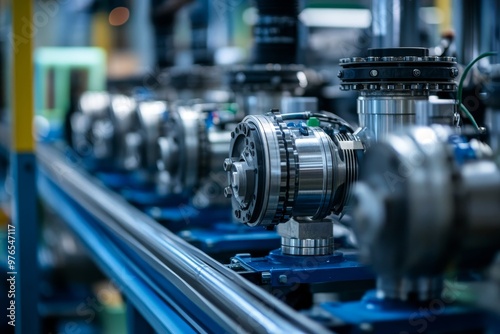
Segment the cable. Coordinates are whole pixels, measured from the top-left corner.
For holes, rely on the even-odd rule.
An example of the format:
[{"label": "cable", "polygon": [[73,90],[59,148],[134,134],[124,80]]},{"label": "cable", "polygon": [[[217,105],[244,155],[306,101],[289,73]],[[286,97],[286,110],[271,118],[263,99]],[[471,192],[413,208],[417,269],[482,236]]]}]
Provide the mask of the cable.
[{"label": "cable", "polygon": [[457,95],[457,99],[461,104],[462,96],[463,86],[466,76],[467,78],[468,73],[474,65],[476,63],[480,60],[486,57],[497,55],[497,52],[486,52],[480,55],[468,64],[465,69],[459,82],[458,90]]},{"label": "cable", "polygon": [[321,113],[312,113],[312,116],[324,121],[329,122],[337,123],[344,126],[349,130],[354,133],[354,130],[350,124],[342,118],[338,116],[335,114],[328,112],[323,112]]},{"label": "cable", "polygon": [[479,131],[480,131],[480,129],[475,119],[468,109],[466,108],[464,104],[460,103],[459,102],[459,107],[462,112],[468,117],[473,124],[475,128]]},{"label": "cable", "polygon": [[311,117],[315,117],[324,122],[332,124],[336,124],[341,125],[347,128],[350,132],[354,133],[354,130],[350,124],[342,118],[333,113],[325,111],[318,113],[315,112],[313,113],[307,111],[305,112],[292,113],[282,114],[277,115],[283,120],[287,120],[308,119]]},{"label": "cable", "polygon": [[468,64],[464,70],[464,71],[459,82],[459,84],[457,94],[457,102],[458,100],[460,110],[462,110],[471,121],[477,130],[481,130],[480,129],[472,114],[471,114],[462,102],[463,88],[464,81],[472,67],[480,60],[487,57],[497,55],[497,52],[485,52],[480,55]]}]

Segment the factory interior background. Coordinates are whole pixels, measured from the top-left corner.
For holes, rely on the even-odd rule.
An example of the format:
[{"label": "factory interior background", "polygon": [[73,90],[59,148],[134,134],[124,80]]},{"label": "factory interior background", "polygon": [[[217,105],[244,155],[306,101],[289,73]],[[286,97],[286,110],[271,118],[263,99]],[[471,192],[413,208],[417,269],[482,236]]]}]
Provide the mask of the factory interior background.
[{"label": "factory interior background", "polygon": [[199,333],[500,334],[500,67],[500,0],[0,0],[0,333],[46,334]]}]

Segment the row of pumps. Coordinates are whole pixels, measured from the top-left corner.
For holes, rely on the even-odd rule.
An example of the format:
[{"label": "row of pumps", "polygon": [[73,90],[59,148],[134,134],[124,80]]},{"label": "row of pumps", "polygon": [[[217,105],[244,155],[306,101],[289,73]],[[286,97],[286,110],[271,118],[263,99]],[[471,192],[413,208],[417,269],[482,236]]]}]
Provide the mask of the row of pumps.
[{"label": "row of pumps", "polygon": [[[247,65],[224,67],[203,64],[184,70],[172,67],[159,76],[166,98],[143,93],[129,94],[102,92],[86,92],[80,98],[78,108],[69,115],[70,132],[67,140],[90,171],[102,175],[119,174],[131,189],[150,196],[137,201],[144,207],[168,207],[182,202],[197,210],[206,210],[206,228],[224,221],[230,225],[245,225],[249,228],[277,231],[281,248],[270,253],[271,268],[303,262],[305,258],[325,259],[316,263],[336,273],[343,268],[339,261],[336,226],[342,226],[351,233],[350,244],[361,264],[369,266],[376,277],[376,297],[382,300],[427,301],[439,297],[443,290],[444,275],[451,267],[458,270],[484,268],[492,264],[500,245],[500,72],[498,65],[490,65],[483,86],[487,110],[485,127],[480,127],[462,102],[463,82],[469,68],[462,71],[455,57],[445,54],[431,55],[428,49],[415,47],[373,48],[364,55],[340,59],[338,75],[341,90],[357,93],[357,122],[348,121],[332,111],[320,109],[316,93],[326,80],[322,73],[297,63],[298,1],[255,1],[260,16],[254,28],[253,60]],[[232,267],[256,270],[263,265],[241,254],[233,258]],[[321,275],[317,267],[306,283],[334,280],[336,274]],[[262,283],[276,280],[263,270]],[[226,213],[212,218],[209,210]],[[276,281],[285,284],[287,276],[280,275]]]},{"label": "row of pumps", "polygon": [[[345,214],[353,216],[360,257],[392,284],[380,283],[387,294],[408,297],[414,287],[423,287],[422,283],[401,285],[399,279],[429,279],[429,285],[453,261],[471,265],[491,259],[500,243],[499,225],[500,173],[495,128],[489,128],[491,142],[485,141],[485,130],[469,131],[462,124],[455,95],[458,70],[454,57],[429,57],[426,49],[413,48],[371,49],[367,58],[356,57],[341,60],[339,74],[343,90],[359,91],[358,106],[359,126],[352,125],[331,112],[317,110],[315,98],[295,97],[282,91],[279,107],[262,109],[260,114],[248,107],[229,100],[223,101],[176,103],[104,92],[88,92],[81,97],[79,110],[72,115],[72,145],[93,169],[116,170],[137,174],[142,181],[153,185],[158,193],[165,196],[185,196],[197,207],[220,206],[232,211],[233,221],[251,226],[276,227],[281,237],[283,253],[294,255],[328,255],[334,252],[333,223]],[[254,76],[264,81],[275,78],[295,78],[295,85],[300,86],[307,76],[301,69],[251,67],[230,74],[237,78]],[[242,99],[272,101],[278,98],[247,89]],[[490,119],[499,118],[496,97],[491,93]],[[426,293],[436,293],[440,290],[425,288]],[[395,291],[404,286],[410,291]],[[498,89],[492,82],[491,89]]]}]

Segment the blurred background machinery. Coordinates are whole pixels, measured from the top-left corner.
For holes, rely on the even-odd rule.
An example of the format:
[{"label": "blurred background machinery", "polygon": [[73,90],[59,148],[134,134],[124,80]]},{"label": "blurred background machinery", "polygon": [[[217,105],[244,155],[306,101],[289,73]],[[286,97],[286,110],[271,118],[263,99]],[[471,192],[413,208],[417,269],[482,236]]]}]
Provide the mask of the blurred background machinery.
[{"label": "blurred background machinery", "polygon": [[[223,333],[495,333],[500,331],[500,270],[498,258],[500,243],[500,88],[498,0],[384,0],[380,1],[230,0],[75,1],[39,0],[21,14],[12,1],[0,1],[0,241],[3,272],[13,272],[12,235],[20,238],[19,269],[23,284],[38,277],[28,299],[26,291],[14,300],[39,310],[39,317],[28,324],[32,333]],[[20,129],[21,86],[12,77],[26,79],[25,87],[34,87],[34,132]],[[34,77],[20,66],[24,58],[17,57],[16,50],[33,42]],[[21,186],[36,174],[38,196],[19,198]],[[1,287],[0,305],[8,305],[10,283]],[[33,17],[29,37],[21,17]],[[22,329],[0,323],[2,332]],[[19,319],[27,318],[27,308],[18,308]]]}]

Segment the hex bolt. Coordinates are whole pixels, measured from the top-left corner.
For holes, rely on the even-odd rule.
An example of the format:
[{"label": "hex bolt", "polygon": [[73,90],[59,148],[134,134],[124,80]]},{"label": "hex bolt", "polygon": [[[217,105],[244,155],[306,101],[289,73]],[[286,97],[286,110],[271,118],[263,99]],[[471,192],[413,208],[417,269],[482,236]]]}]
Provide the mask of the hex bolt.
[{"label": "hex bolt", "polygon": [[263,284],[267,284],[271,282],[271,273],[269,272],[263,272],[261,275],[261,279]]},{"label": "hex bolt", "polygon": [[344,76],[344,72],[340,70],[339,70],[337,74],[338,79],[339,78],[342,78]]},{"label": "hex bolt", "polygon": [[229,186],[228,186],[224,188],[224,196],[227,198],[231,198],[233,194],[232,188]]},{"label": "hex bolt", "polygon": [[232,159],[228,158],[227,158],[224,160],[223,167],[225,171],[229,171],[231,168],[233,164],[233,163]]},{"label": "hex bolt", "polygon": [[231,261],[230,265],[232,269],[236,269],[241,268],[241,264],[239,260],[237,259],[232,258]]},{"label": "hex bolt", "polygon": [[421,75],[421,71],[418,69],[414,69],[413,72],[413,76],[418,77]]},{"label": "hex bolt", "polygon": [[279,275],[279,282],[282,284],[286,284],[287,282],[287,276],[282,274],[283,275]]},{"label": "hex bolt", "polygon": [[378,75],[378,71],[374,69],[369,72],[369,73],[371,77],[377,77]]},{"label": "hex bolt", "polygon": [[458,76],[458,70],[457,68],[452,68],[450,71],[451,78],[452,76],[453,78]]}]

